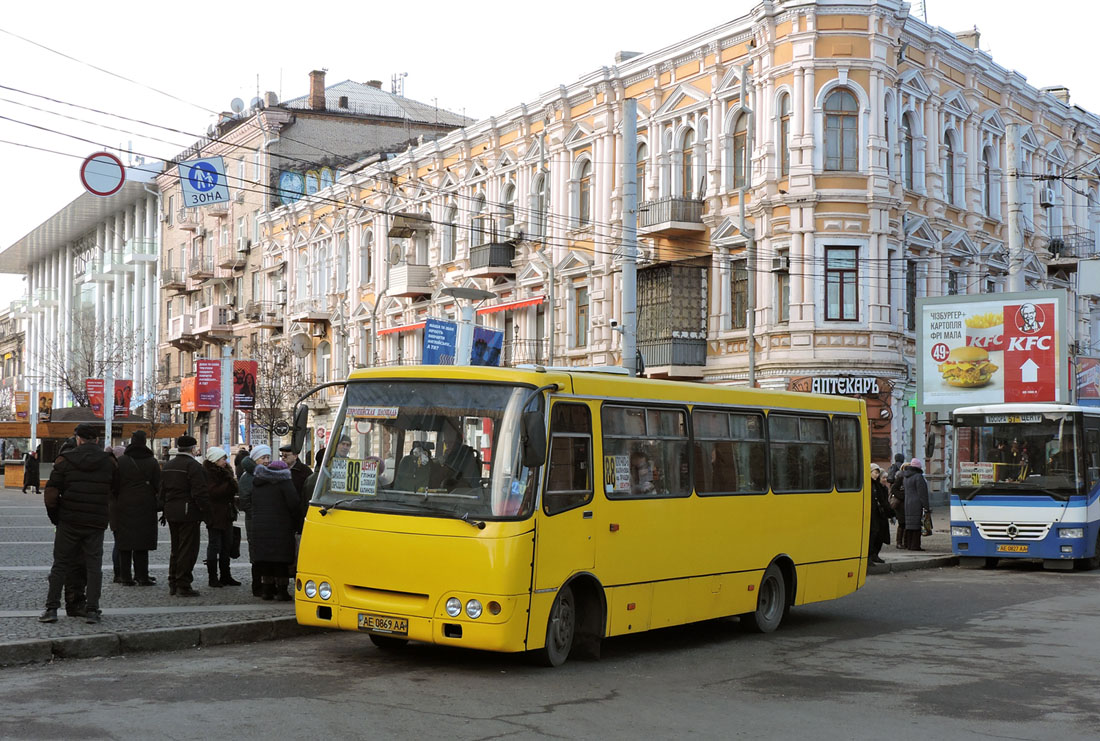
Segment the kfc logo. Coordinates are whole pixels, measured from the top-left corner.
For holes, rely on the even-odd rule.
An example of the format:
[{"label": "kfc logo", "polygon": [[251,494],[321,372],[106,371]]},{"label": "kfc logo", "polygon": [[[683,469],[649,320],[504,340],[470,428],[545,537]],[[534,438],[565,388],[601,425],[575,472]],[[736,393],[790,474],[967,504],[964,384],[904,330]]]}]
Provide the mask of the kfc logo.
[{"label": "kfc logo", "polygon": [[1041,331],[1046,322],[1045,315],[1042,309],[1034,304],[1030,303],[1025,303],[1020,306],[1016,313],[1015,320],[1015,325],[1020,332],[1027,334],[1033,334]]}]

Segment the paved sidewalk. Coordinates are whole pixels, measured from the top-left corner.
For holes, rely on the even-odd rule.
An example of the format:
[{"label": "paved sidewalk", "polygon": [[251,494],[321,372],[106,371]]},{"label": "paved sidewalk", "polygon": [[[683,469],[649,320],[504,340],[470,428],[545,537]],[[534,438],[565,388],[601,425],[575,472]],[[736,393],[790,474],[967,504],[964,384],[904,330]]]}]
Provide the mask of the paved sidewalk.
[{"label": "paved sidewalk", "polygon": [[[922,551],[918,552],[896,549],[894,545],[896,533],[896,525],[892,526],[891,543],[881,548],[880,557],[887,563],[879,565],[870,565],[868,571],[869,575],[893,573],[918,569],[935,568],[958,565],[958,557],[952,553],[949,525],[944,509],[933,514],[935,527],[932,535],[922,538]],[[942,526],[935,521],[942,520]]]},{"label": "paved sidewalk", "polygon": [[251,595],[247,542],[242,542],[242,558],[233,562],[233,576],[243,583],[240,587],[209,588],[205,564],[206,533],[204,527],[194,586],[201,594],[193,599],[168,595],[167,568],[170,546],[168,528],[161,525],[157,551],[150,552],[150,572],[159,582],[151,587],[127,587],[114,583],[111,563],[112,535],[108,529],[104,545],[104,572],[101,605],[103,620],[99,625],[87,625],[83,618],[67,617],[62,606],[57,623],[43,624],[36,621],[43,608],[51,563],[54,528],[46,516],[41,497],[14,489],[0,489],[0,626],[0,666],[73,657],[106,656],[145,650],[171,650],[203,645],[268,640],[313,632],[296,624],[293,603],[265,601]]}]

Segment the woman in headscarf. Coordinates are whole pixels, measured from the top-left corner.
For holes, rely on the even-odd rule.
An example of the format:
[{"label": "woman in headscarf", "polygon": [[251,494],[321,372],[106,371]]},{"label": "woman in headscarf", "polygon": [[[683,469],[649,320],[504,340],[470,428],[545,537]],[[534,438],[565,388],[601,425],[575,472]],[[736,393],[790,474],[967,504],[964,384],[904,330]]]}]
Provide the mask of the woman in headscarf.
[{"label": "woman in headscarf", "polygon": [[885,477],[881,468],[878,464],[872,463],[870,467],[871,485],[869,548],[868,554],[870,563],[875,564],[886,563],[879,555],[881,547],[890,541],[890,519],[892,512],[888,502],[888,491],[883,481]]},{"label": "woman in headscarf", "polygon": [[271,461],[271,448],[267,445],[256,445],[247,458],[242,461],[243,472],[239,481],[239,498],[240,508],[245,514],[245,528],[246,538],[249,543],[249,557],[251,565],[251,589],[254,596],[261,597],[261,582],[251,547],[252,533],[252,493],[255,469],[259,465],[268,465]]},{"label": "woman in headscarf", "polygon": [[117,455],[120,483],[119,495],[111,501],[110,515],[111,525],[119,555],[119,582],[127,586],[152,586],[155,581],[149,574],[149,551],[156,550],[159,532],[157,495],[161,482],[161,469],[152,450],[146,444],[146,433],[140,430],[133,433],[130,444]]},{"label": "woman in headscarf", "polygon": [[230,570],[233,524],[237,517],[235,502],[238,491],[238,484],[224,449],[214,446],[207,451],[203,465],[206,476],[211,513],[207,523],[208,543],[206,562],[210,587],[239,586],[240,582],[233,579]]},{"label": "woman in headscarf", "polygon": [[258,569],[262,585],[261,598],[267,600],[288,601],[292,599],[288,591],[290,565],[294,562],[296,546],[295,531],[301,517],[301,503],[287,464],[283,461],[276,461],[266,465],[256,465],[251,493],[252,523],[249,548],[254,565]]}]

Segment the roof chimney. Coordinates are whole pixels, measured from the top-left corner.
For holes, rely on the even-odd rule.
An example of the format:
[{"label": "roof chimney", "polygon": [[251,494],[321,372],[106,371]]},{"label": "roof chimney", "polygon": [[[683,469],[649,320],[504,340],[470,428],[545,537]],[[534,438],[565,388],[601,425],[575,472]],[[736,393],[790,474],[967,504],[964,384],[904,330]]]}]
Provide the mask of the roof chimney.
[{"label": "roof chimney", "polygon": [[271,107],[277,105],[279,101],[278,96],[274,91],[265,91],[263,98],[263,103],[265,107]]},{"label": "roof chimney", "polygon": [[1041,92],[1044,92],[1052,96],[1056,99],[1067,105],[1070,105],[1070,92],[1068,87],[1062,86],[1053,86],[1041,88]]},{"label": "roof chimney", "polygon": [[325,110],[325,71],[321,70],[314,70],[309,73],[310,80],[309,107],[315,110]]},{"label": "roof chimney", "polygon": [[376,88],[377,89],[381,89],[383,83],[379,80],[373,79],[372,80],[368,80],[365,84],[370,87]]},{"label": "roof chimney", "polygon": [[975,49],[979,49],[980,32],[976,26],[975,26],[970,30],[959,32],[955,34],[957,40],[961,43],[971,48]]}]

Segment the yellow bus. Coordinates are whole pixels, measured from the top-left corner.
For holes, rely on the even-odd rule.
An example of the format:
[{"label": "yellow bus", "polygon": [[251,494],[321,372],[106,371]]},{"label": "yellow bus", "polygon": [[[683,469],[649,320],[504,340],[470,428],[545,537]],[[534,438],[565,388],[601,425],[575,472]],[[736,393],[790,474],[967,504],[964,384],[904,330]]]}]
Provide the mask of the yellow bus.
[{"label": "yellow bus", "polygon": [[[548,665],[561,665],[573,651],[599,656],[600,639],[733,615],[752,631],[775,631],[791,606],[833,599],[861,588],[866,575],[869,447],[865,403],[850,398],[640,379],[609,373],[451,366],[424,366],[358,370],[349,378],[305,522],[297,565],[296,612],[298,623],[366,633],[381,648],[398,648],[411,641],[504,652],[531,652]],[[304,405],[295,419],[299,445],[306,426]]]}]

